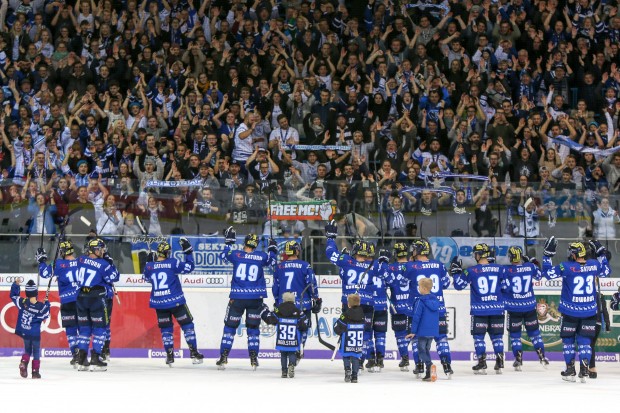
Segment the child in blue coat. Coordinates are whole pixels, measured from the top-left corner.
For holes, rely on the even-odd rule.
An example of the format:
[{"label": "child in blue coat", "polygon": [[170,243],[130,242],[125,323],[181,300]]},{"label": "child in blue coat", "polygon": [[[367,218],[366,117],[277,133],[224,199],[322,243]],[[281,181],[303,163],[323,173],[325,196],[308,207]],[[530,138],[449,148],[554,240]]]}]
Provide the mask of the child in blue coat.
[{"label": "child in blue coat", "polygon": [[19,310],[15,331],[16,334],[23,338],[25,350],[19,366],[20,374],[23,378],[27,377],[27,369],[30,357],[33,357],[32,370],[32,379],[38,379],[42,378],[39,372],[40,364],[40,353],[41,325],[42,321],[48,318],[50,313],[50,306],[49,301],[41,302],[37,300],[38,292],[38,288],[34,281],[29,280],[25,287],[26,295],[27,299],[20,296],[20,285],[14,282],[11,287],[10,296],[12,300]]},{"label": "child in blue coat", "polygon": [[435,367],[432,363],[430,355],[430,350],[432,341],[439,333],[439,311],[440,303],[435,295],[431,293],[433,282],[431,278],[421,278],[418,282],[418,288],[420,295],[414,306],[411,329],[411,333],[405,337],[412,339],[415,337],[418,341],[418,348],[420,361],[426,365],[426,375],[423,377],[423,381],[435,381],[437,377]]}]

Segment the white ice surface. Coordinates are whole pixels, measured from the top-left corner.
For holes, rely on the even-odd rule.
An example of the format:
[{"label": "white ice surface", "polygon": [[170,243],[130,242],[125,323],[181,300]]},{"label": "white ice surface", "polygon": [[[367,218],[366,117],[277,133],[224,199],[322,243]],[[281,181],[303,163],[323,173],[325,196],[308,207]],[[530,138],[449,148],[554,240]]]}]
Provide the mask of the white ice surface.
[{"label": "white ice surface", "polygon": [[207,413],[216,412],[265,412],[274,413],[293,412],[336,413],[375,412],[444,412],[574,412],[578,409],[616,411],[620,397],[620,365],[616,363],[599,363],[599,378],[583,384],[562,382],[560,375],[563,363],[552,363],[546,371],[536,362],[526,362],[523,372],[515,372],[508,367],[501,376],[494,374],[491,363],[488,376],[473,376],[470,362],[454,362],[455,375],[448,381],[438,365],[439,380],[433,384],[416,380],[411,372],[400,372],[395,362],[390,362],[381,373],[361,373],[358,384],[344,383],[342,361],[303,360],[297,368],[295,379],[280,379],[279,360],[260,360],[258,371],[251,371],[248,360],[230,359],[226,371],[216,371],[215,360],[209,358],[203,365],[192,365],[189,359],[177,359],[173,368],[166,367],[163,359],[112,359],[107,372],[79,372],[70,368],[68,359],[52,358],[42,360],[42,380],[22,379],[18,371],[19,357],[0,358],[0,411],[77,412],[135,412],[140,413],[173,412]]}]

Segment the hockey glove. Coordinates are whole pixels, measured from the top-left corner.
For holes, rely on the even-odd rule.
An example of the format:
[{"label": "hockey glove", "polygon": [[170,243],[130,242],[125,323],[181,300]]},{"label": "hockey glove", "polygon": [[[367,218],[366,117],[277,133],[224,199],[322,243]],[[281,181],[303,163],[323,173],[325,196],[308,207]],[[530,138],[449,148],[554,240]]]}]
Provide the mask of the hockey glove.
[{"label": "hockey glove", "polygon": [[38,248],[35,255],[35,258],[39,263],[43,263],[47,261],[48,257],[46,251],[42,248]]},{"label": "hockey glove", "polygon": [[611,309],[615,311],[619,310],[620,306],[620,292],[617,292],[613,294],[610,305]]},{"label": "hockey glove", "polygon": [[355,242],[352,247],[350,253],[351,256],[355,256],[359,251],[361,247],[361,245],[359,242]]},{"label": "hockey glove", "polygon": [[329,239],[335,239],[337,235],[337,225],[335,220],[331,220],[325,227],[325,236]]},{"label": "hockey glove", "polygon": [[312,313],[316,314],[319,313],[322,307],[322,299],[320,298],[315,298],[317,299],[312,299],[312,307],[311,309]]},{"label": "hockey glove", "polygon": [[190,243],[188,239],[184,237],[181,237],[179,240],[179,244],[184,254],[190,254],[193,252],[193,248]]},{"label": "hockey glove", "polygon": [[386,249],[381,249],[379,252],[378,262],[381,264],[382,263],[389,263],[390,257],[390,252]]},{"label": "hockey glove", "polygon": [[557,241],[553,235],[552,237],[548,238],[545,243],[544,245],[543,254],[548,257],[553,257],[556,253],[557,245]]},{"label": "hockey glove", "polygon": [[605,255],[606,251],[605,247],[597,240],[590,240],[589,243],[590,248],[594,251],[597,257],[601,257],[601,256]]},{"label": "hockey glove", "polygon": [[236,243],[236,233],[233,227],[229,226],[224,232],[225,241],[226,245],[231,245]]},{"label": "hockey glove", "polygon": [[350,252],[348,248],[347,247],[345,247],[343,248],[342,249],[339,255],[350,254]]},{"label": "hockey glove", "polygon": [[267,249],[268,252],[273,253],[277,255],[278,253],[278,246],[277,242],[273,239],[270,239],[269,241],[269,245]]},{"label": "hockey glove", "polygon": [[451,262],[450,269],[451,276],[452,275],[454,275],[461,274],[463,270],[462,267],[462,261],[460,260],[456,257],[455,256]]},{"label": "hockey glove", "polygon": [[[270,310],[268,306],[268,305],[263,303],[261,309],[260,313],[260,317],[262,318],[266,317],[267,314],[269,314]],[[274,307],[275,309],[275,306]]]},{"label": "hockey glove", "polygon": [[540,268],[541,264],[540,263],[535,257],[531,257],[523,255],[523,261],[527,263],[531,263]]}]

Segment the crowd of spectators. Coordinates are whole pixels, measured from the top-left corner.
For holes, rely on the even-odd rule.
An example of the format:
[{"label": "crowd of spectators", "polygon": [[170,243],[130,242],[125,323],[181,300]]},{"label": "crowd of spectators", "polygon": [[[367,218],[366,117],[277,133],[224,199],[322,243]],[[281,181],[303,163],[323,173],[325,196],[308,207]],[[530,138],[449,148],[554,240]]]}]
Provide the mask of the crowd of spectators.
[{"label": "crowd of spectators", "polygon": [[[54,234],[57,224],[75,204],[94,206],[97,233],[111,235],[140,233],[134,218],[146,219],[151,233],[161,234],[161,221],[192,214],[234,223],[256,223],[258,230],[299,235],[307,225],[298,221],[282,221],[265,226],[267,199],[285,201],[330,200],[341,214],[356,212],[365,227],[375,226],[395,235],[405,234],[416,214],[429,216],[441,210],[472,216],[462,234],[539,236],[541,220],[576,220],[583,236],[614,237],[618,215],[615,198],[620,184],[620,154],[613,151],[618,145],[620,101],[620,17],[617,0],[449,0],[311,0],[99,0],[0,0],[0,100],[3,104],[0,159],[3,203],[9,211],[29,205],[29,232]],[[195,181],[190,185],[145,185],[150,181]],[[294,145],[314,145],[301,150]]]}]

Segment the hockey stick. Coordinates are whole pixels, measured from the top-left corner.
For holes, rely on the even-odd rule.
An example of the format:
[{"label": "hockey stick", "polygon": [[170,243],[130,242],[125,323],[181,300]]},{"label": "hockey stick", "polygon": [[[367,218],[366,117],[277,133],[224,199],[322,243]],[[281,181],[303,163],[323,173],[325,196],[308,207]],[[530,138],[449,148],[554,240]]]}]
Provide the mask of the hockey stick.
[{"label": "hockey stick", "polygon": [[375,170],[375,181],[377,197],[378,216],[379,220],[381,235],[381,244],[383,249],[385,247],[384,240],[384,233],[382,215],[382,203],[380,199],[380,194],[378,182],[378,176]]},{"label": "hockey stick", "polygon": [[[335,350],[336,347],[323,339],[321,335],[319,323],[318,313],[314,313],[317,327],[317,336],[319,343],[331,350]],[[308,285],[312,287],[314,292],[314,287],[312,283]]]},{"label": "hockey stick", "polygon": [[269,182],[268,187],[268,216],[270,227],[270,238],[273,239],[273,222],[272,218],[271,201],[271,185]]},{"label": "hockey stick", "polygon": [[[44,238],[45,226],[45,218],[48,205],[48,204],[47,200],[46,200],[43,211],[42,220],[42,224],[41,237],[39,250],[43,249]],[[41,274],[37,273],[37,289],[40,283],[40,275]],[[36,226],[36,221],[35,224]]]},{"label": "hockey stick", "polygon": [[341,337],[339,337],[338,341],[338,345],[334,347],[332,355],[330,361],[334,361],[337,351],[341,342]]},{"label": "hockey stick", "polygon": [[58,257],[60,248],[60,243],[64,240],[66,226],[68,225],[70,217],[84,208],[78,205],[74,210],[69,212],[60,225],[60,234],[58,238],[58,242],[51,268],[52,268],[52,272],[48,284],[45,297],[47,301],[50,291],[52,282],[55,276],[54,271],[55,273],[55,264]]}]

